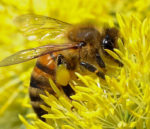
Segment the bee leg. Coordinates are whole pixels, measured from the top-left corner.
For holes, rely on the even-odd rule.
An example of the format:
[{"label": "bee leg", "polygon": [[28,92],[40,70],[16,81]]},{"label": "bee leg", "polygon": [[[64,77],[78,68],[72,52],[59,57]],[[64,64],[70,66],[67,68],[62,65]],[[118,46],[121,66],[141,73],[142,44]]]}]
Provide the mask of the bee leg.
[{"label": "bee leg", "polygon": [[104,73],[99,71],[96,67],[86,62],[80,62],[81,67],[82,66],[89,71],[92,72],[96,73],[96,75],[104,79],[105,79],[105,77]]},{"label": "bee leg", "polygon": [[57,62],[56,75],[56,83],[61,84],[59,85],[66,86],[67,85],[70,79],[70,74],[68,69],[67,68],[67,63],[63,55],[59,54],[57,58],[56,64]]},{"label": "bee leg", "polygon": [[115,62],[118,63],[119,67],[123,67],[123,63],[122,63],[118,60],[114,59]]},{"label": "bee leg", "polygon": [[56,78],[56,84],[57,82],[60,86],[61,85],[62,88],[65,94],[70,98],[70,96],[74,94],[75,93],[69,84],[70,78],[70,72],[68,68],[69,68],[68,64],[69,65],[66,60],[64,56],[60,54],[59,56],[58,54],[57,61]]},{"label": "bee leg", "polygon": [[[116,59],[110,55],[109,55],[113,60],[113,61],[117,63],[119,67],[123,67],[123,63]],[[114,50],[113,52],[116,54],[117,54]]]},{"label": "bee leg", "polygon": [[105,68],[105,64],[101,57],[99,53],[97,51],[96,56],[96,60],[98,64],[101,68]]},{"label": "bee leg", "polygon": [[59,54],[57,58],[57,66],[61,65],[62,64],[68,65],[67,64],[65,58],[62,54]]}]

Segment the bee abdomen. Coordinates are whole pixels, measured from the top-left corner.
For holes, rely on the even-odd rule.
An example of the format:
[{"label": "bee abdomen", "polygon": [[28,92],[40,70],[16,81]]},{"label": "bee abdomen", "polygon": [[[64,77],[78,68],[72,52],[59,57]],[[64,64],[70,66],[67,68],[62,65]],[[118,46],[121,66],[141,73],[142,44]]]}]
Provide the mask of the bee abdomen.
[{"label": "bee abdomen", "polygon": [[40,106],[41,105],[45,105],[47,106],[41,98],[40,95],[41,94],[45,95],[45,91],[47,91],[51,94],[54,94],[54,92],[51,87],[49,82],[49,78],[53,79],[54,81],[55,77],[55,64],[54,60],[55,61],[50,55],[47,55],[39,58],[33,71],[32,74],[30,82],[29,95],[30,93],[31,104],[35,112],[40,119],[44,121],[45,119],[41,117],[43,115],[47,113],[47,112],[43,110]]},{"label": "bee abdomen", "polygon": [[37,115],[41,120],[45,121],[45,119],[41,117],[43,115],[48,113],[39,106],[41,105],[45,105],[45,103],[44,102],[39,100],[40,101],[32,101],[31,99],[31,104],[34,110]]},{"label": "bee abdomen", "polygon": [[41,62],[37,61],[36,66],[38,68],[44,72],[50,75],[54,75],[55,73],[55,69],[51,69],[48,67],[43,65]]},{"label": "bee abdomen", "polygon": [[45,95],[45,93],[43,89],[31,87],[30,86],[29,91],[31,101],[37,101],[41,99],[39,95],[41,94]]},{"label": "bee abdomen", "polygon": [[[47,112],[43,110],[40,106],[41,105],[45,105],[45,104],[41,98],[40,95],[41,94],[45,95],[44,89],[40,87],[42,87],[42,80],[41,82],[39,78],[34,79],[36,78],[32,75],[30,85],[29,92],[30,96],[31,104],[34,110],[37,115],[41,120],[45,121],[45,119],[41,117],[43,115],[47,113]],[[48,85],[47,83],[46,85]]]}]

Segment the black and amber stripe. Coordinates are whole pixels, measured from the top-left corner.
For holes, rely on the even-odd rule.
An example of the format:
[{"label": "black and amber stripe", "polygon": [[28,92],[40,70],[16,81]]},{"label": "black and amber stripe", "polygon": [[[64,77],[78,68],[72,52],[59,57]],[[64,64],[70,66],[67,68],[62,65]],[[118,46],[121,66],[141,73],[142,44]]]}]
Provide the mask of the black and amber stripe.
[{"label": "black and amber stripe", "polygon": [[40,105],[46,105],[40,97],[40,94],[45,94],[45,90],[52,94],[54,94],[54,93],[49,83],[49,79],[47,78],[52,78],[54,80],[55,78],[56,58],[57,55],[52,54],[50,55],[46,55],[39,58],[33,71],[32,74],[30,82],[29,95],[30,93],[31,104],[35,112],[40,119],[44,121],[44,118],[40,117],[43,115],[47,113],[47,112],[42,109],[41,109]]},{"label": "black and amber stripe", "polygon": [[[29,91],[30,95],[31,103],[34,110],[37,115],[40,119],[44,121],[44,120],[41,116],[47,113],[47,112],[40,108],[40,105],[44,104],[45,105],[46,105],[40,97],[40,94],[45,94],[45,90],[49,92],[51,94],[55,95],[55,94],[51,87],[49,82],[49,78],[51,78],[55,83],[56,72],[56,68],[61,64],[66,64],[66,66],[70,66],[69,65],[66,60],[64,56],[60,54],[55,53],[51,53],[53,54],[46,55],[38,58],[36,65],[33,70],[31,78]],[[66,86],[65,87],[58,84],[57,83],[57,87],[61,89],[66,95],[67,96],[70,98],[71,95],[75,93],[74,92],[72,88],[71,88],[69,84]]]}]

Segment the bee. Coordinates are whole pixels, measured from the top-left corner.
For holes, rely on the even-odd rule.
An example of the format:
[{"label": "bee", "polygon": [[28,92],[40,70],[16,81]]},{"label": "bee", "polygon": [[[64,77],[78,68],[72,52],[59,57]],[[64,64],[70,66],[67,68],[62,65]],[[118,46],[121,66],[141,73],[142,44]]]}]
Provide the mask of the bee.
[{"label": "bee", "polygon": [[32,106],[35,112],[40,119],[45,120],[41,116],[47,112],[42,109],[39,105],[45,104],[39,95],[41,94],[45,94],[45,90],[51,94],[55,95],[54,91],[53,91],[49,82],[49,77],[53,80],[59,89],[69,98],[73,93],[74,95],[74,91],[69,84],[69,81],[75,77],[74,71],[83,74],[87,72],[91,72],[95,74],[102,79],[105,80],[105,75],[107,66],[104,60],[108,59],[115,62],[119,65],[122,64],[117,60],[116,60],[108,54],[105,50],[106,49],[113,51],[114,48],[117,48],[117,41],[119,34],[118,30],[115,28],[106,28],[100,31],[91,25],[72,25],[68,23],[52,18],[44,16],[36,15],[23,15],[16,18],[15,22],[28,38],[32,40],[37,40],[41,42],[45,40],[49,42],[51,38],[66,37],[66,43],[62,44],[54,45],[50,44],[30,49],[20,51],[6,58],[0,62],[0,67],[17,64],[31,60],[37,58],[37,61],[32,73],[31,77],[30,82],[29,92]]}]

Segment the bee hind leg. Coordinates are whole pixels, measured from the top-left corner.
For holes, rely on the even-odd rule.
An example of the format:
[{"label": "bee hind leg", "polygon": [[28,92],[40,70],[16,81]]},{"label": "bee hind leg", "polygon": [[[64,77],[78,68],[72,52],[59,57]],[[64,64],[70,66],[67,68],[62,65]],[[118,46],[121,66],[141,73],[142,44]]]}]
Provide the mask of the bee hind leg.
[{"label": "bee hind leg", "polygon": [[70,72],[68,68],[69,68],[68,64],[69,65],[66,60],[64,56],[60,54],[59,56],[58,54],[57,61],[56,78],[56,84],[57,82],[60,86],[61,85],[62,88],[65,94],[70,98],[70,96],[74,94],[75,93],[74,91],[69,84],[70,78],[71,78],[70,76]]}]

